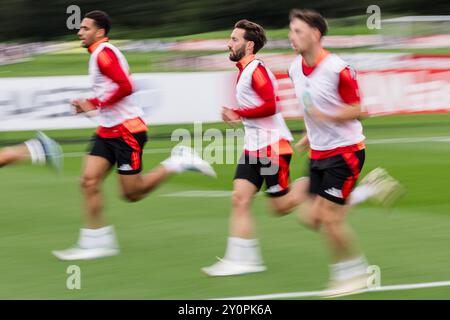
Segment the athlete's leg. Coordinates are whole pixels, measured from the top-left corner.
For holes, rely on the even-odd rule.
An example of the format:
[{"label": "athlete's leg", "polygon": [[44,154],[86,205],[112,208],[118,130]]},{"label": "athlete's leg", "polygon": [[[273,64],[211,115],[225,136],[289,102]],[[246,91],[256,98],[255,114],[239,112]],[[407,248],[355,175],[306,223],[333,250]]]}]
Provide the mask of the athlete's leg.
[{"label": "athlete's leg", "polygon": [[90,154],[85,157],[80,184],[82,193],[84,200],[84,228],[80,229],[79,237],[75,246],[65,250],[57,251],[53,251],[54,256],[62,260],[78,260],[93,259],[115,255],[119,253],[115,232],[112,225],[106,225],[103,212],[103,196],[101,190],[102,183],[110,171],[115,161],[115,157],[108,139],[104,139],[95,135]]},{"label": "athlete's leg", "polygon": [[86,155],[81,180],[81,189],[84,200],[85,207],[84,222],[84,226],[89,229],[96,229],[105,226],[105,221],[103,211],[103,196],[101,190],[101,186],[104,180],[112,168],[112,163],[108,160],[100,156]]},{"label": "athlete's leg", "polygon": [[0,149],[0,167],[1,167],[21,161],[26,160],[31,160],[31,156],[27,146],[25,144],[22,144],[18,145],[7,147]]},{"label": "athlete's leg", "polygon": [[255,194],[258,190],[254,184],[244,179],[235,179],[233,185],[233,192],[231,201],[232,205],[229,228],[229,233],[231,237],[246,239],[253,239],[255,236],[255,228],[253,219],[251,213],[251,204]]},{"label": "athlete's leg", "polygon": [[345,223],[345,217],[348,211],[348,206],[337,204],[327,199],[317,196],[314,201],[312,208],[314,220],[319,221],[321,226],[321,230],[327,241],[332,257],[332,261],[336,263],[349,260],[360,254],[359,250],[357,248],[353,239],[353,233],[350,227]]},{"label": "athlete's leg", "polygon": [[143,198],[150,192],[158,186],[163,182],[167,180],[174,172],[161,165],[144,175],[140,174],[127,175],[119,174],[119,180],[122,191],[122,195],[125,200],[132,202],[138,201]]},{"label": "athlete's leg", "polygon": [[227,246],[224,258],[218,262],[208,267],[202,268],[203,272],[210,276],[225,276],[243,274],[262,271],[266,270],[261,255],[258,241],[256,237],[255,226],[251,211],[251,205],[254,197],[262,185],[263,179],[260,174],[259,169],[256,159],[243,155],[240,160],[237,168],[233,185],[233,192],[231,202],[232,206],[229,221],[229,237],[227,241]]},{"label": "athlete's leg", "polygon": [[188,170],[199,172],[211,176],[215,176],[215,173],[210,164],[200,158],[194,150],[188,147],[180,146],[173,149],[170,157],[164,161],[157,167],[145,174],[141,174],[143,149],[147,139],[146,132],[125,136],[117,141],[116,156],[118,163],[119,182],[120,184],[123,198],[131,202],[139,201],[175,173],[179,173]]},{"label": "athlete's leg", "polygon": [[42,132],[37,132],[36,138],[30,139],[21,144],[16,145],[4,148],[0,150],[0,167],[1,167],[22,161],[30,161],[34,164],[47,164],[53,167],[56,171],[60,172],[62,169],[63,157],[61,148],[57,142],[50,138]]},{"label": "athlete's leg", "polygon": [[290,213],[294,210],[300,205],[307,200],[308,196],[309,181],[309,177],[301,177],[291,184],[289,188],[289,192],[282,196],[278,197],[271,197],[270,200],[273,212],[278,215],[283,216]]},{"label": "athlete's leg", "polygon": [[331,254],[332,265],[330,263],[331,275],[330,285],[325,295],[330,296],[353,293],[365,288],[367,284],[367,261],[357,245],[350,227],[344,221],[349,208],[346,204],[363,166],[365,158],[365,150],[356,152],[339,155],[329,159],[314,161],[311,170],[315,177],[310,190],[315,196],[311,208],[310,214],[315,222],[319,225]]}]

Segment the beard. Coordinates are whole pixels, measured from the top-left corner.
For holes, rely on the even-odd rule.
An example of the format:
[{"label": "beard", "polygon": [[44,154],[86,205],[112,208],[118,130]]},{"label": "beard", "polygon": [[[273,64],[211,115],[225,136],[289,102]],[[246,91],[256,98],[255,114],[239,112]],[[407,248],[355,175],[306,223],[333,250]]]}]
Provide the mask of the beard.
[{"label": "beard", "polygon": [[240,48],[235,52],[231,51],[229,57],[229,58],[231,61],[236,62],[240,61],[245,55],[245,46],[243,46]]},{"label": "beard", "polygon": [[89,46],[89,45],[86,40],[87,39],[83,40],[80,39],[80,46],[83,48],[88,48]]},{"label": "beard", "polygon": [[295,45],[291,43],[291,47],[294,51],[296,54],[302,54],[304,50],[302,50],[299,46],[295,46]]}]

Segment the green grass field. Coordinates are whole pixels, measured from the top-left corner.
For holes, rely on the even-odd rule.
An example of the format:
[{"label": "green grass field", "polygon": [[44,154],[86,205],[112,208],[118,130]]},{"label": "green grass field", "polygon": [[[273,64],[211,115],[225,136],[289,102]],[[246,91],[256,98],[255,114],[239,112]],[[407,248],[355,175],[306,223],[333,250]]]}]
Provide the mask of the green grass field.
[{"label": "green grass field", "polygon": [[[0,78],[17,77],[46,76],[81,75],[87,75],[88,71],[88,62],[89,56],[86,52],[79,54],[50,54],[33,56],[31,60],[13,64],[0,66]],[[173,68],[167,65],[169,59],[192,57],[211,54],[219,52],[157,52],[145,53],[127,52],[126,54],[132,73],[165,72],[169,72],[198,71],[188,66],[184,68]],[[332,52],[338,53],[349,53],[370,52],[375,53],[386,52],[401,53],[406,52],[413,53],[446,55],[450,54],[450,50],[446,48],[405,50],[372,50],[365,48],[356,48],[352,49],[332,49]],[[292,53],[292,50],[266,50],[262,52]]]},{"label": "green grass field", "polygon": [[[119,256],[87,262],[62,262],[51,256],[51,250],[64,248],[73,245],[78,235],[82,205],[78,184],[82,158],[76,154],[86,150],[90,130],[48,131],[49,136],[66,141],[77,138],[87,142],[62,145],[67,154],[64,173],[59,178],[45,168],[24,164],[2,168],[0,186],[2,201],[0,231],[0,299],[203,299],[318,290],[322,289],[327,281],[328,257],[322,238],[298,224],[295,215],[277,219],[269,212],[266,200],[262,195],[255,199],[253,210],[268,272],[238,277],[206,278],[199,269],[214,262],[216,256],[222,256],[225,248],[230,201],[228,197],[168,197],[170,193],[197,190],[230,190],[235,165],[214,165],[219,178],[215,180],[192,173],[175,176],[142,202],[130,204],[120,200],[116,174],[112,174],[104,184],[107,220],[116,228],[122,251]],[[422,115],[367,119],[363,122],[368,140],[365,173],[378,166],[384,167],[405,185],[408,191],[393,210],[388,211],[371,204],[360,205],[352,210],[349,219],[370,262],[381,267],[381,285],[407,284],[450,280],[450,223],[449,168],[450,148],[449,141],[438,141],[432,137],[450,137],[449,115]],[[348,299],[450,299],[450,287],[435,288],[369,293],[348,297]],[[148,170],[168,156],[168,149],[175,144],[163,136],[170,133],[174,126],[151,127],[151,138],[145,149],[160,151],[144,155],[144,170]],[[81,268],[81,290],[66,289],[67,267],[75,264]],[[292,179],[305,173],[305,157],[297,154],[292,163]],[[0,133],[0,141],[18,141],[30,136],[32,132]],[[298,121],[289,121],[290,128],[296,130],[302,127]],[[409,142],[392,138],[412,138]]]}]

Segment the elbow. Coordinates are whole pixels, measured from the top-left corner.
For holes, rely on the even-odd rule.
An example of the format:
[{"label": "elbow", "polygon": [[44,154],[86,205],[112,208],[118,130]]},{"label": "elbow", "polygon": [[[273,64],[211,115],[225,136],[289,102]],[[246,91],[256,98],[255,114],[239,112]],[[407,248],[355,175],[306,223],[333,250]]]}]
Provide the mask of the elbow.
[{"label": "elbow", "polygon": [[133,88],[130,82],[128,82],[124,84],[122,88],[124,95],[124,96],[128,96],[132,94],[133,92]]},{"label": "elbow", "polygon": [[273,101],[274,102],[270,102],[266,107],[266,116],[272,116],[276,114],[277,112],[277,107],[275,102]]}]

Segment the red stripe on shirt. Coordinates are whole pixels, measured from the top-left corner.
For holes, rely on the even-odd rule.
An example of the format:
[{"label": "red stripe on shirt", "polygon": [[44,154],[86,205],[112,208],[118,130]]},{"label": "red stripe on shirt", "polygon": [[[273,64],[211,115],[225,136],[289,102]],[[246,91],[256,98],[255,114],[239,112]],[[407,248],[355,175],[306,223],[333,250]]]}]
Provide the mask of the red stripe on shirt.
[{"label": "red stripe on shirt", "polygon": [[263,65],[259,64],[255,70],[252,75],[252,87],[253,89],[263,101],[262,105],[252,107],[238,108],[233,109],[239,116],[247,118],[256,118],[267,117],[275,114],[277,110],[276,109],[276,102],[275,91],[271,80],[266,69]]},{"label": "red stripe on shirt", "polygon": [[89,99],[93,104],[100,108],[109,107],[129,95],[132,94],[133,90],[132,84],[128,76],[120,64],[119,60],[115,53],[110,48],[104,47],[97,57],[97,61],[100,72],[105,76],[111,79],[115,83],[117,84],[117,89],[108,97],[104,100],[100,100],[99,98]]},{"label": "red stripe on shirt", "polygon": [[340,72],[339,77],[338,92],[345,104],[351,104],[360,103],[359,87],[356,78],[356,74],[354,70],[349,67],[347,67]]}]

